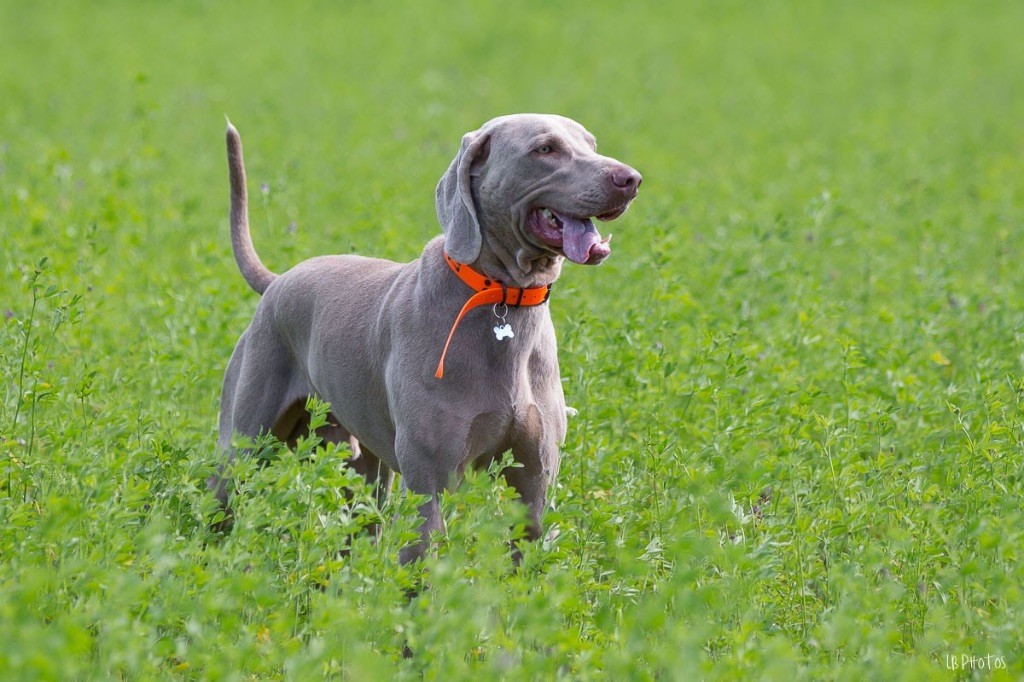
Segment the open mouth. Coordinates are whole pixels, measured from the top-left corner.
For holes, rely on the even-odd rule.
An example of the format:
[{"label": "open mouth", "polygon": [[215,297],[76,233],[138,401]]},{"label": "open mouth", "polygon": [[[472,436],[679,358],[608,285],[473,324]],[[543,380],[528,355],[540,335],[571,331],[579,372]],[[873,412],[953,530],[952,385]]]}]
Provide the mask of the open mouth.
[{"label": "open mouth", "polygon": [[[563,254],[572,261],[579,264],[595,265],[607,258],[611,251],[610,242],[612,234],[603,238],[594,225],[592,218],[580,218],[561,213],[549,208],[535,208],[528,214],[527,225],[534,236],[544,245]],[[597,220],[606,221],[613,220],[624,214],[629,202],[610,211],[594,216]]]}]

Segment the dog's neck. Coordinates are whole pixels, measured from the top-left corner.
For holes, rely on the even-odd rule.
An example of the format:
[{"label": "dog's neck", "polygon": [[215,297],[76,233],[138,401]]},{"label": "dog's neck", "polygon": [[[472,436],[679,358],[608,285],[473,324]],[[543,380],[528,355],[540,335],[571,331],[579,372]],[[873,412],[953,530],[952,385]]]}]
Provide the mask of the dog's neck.
[{"label": "dog's neck", "polygon": [[482,235],[482,241],[480,255],[471,265],[475,269],[494,279],[515,287],[526,288],[550,285],[559,278],[563,257],[546,252],[539,252],[536,248],[518,244],[514,248],[510,248],[484,231]]},{"label": "dog's neck", "polygon": [[[466,264],[455,261],[446,252],[443,257],[451,270],[463,283],[476,292],[463,305],[452,326],[444,346],[435,375],[439,379],[444,377],[444,360],[457,327],[468,311],[481,306],[493,305],[492,311],[500,323],[493,328],[497,340],[514,337],[514,333],[505,318],[510,306],[517,308],[540,306],[547,302],[550,291],[550,286],[523,288],[511,286],[503,282],[497,282]],[[500,305],[502,312],[498,312]]]}]

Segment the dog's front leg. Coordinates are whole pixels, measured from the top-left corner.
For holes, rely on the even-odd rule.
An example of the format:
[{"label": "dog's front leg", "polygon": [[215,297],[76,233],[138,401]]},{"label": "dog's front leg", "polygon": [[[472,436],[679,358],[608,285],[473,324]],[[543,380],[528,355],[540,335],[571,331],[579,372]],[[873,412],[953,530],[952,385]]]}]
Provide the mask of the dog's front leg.
[{"label": "dog's front leg", "polygon": [[433,493],[428,501],[419,507],[419,512],[422,519],[419,531],[420,539],[403,547],[399,553],[400,564],[407,564],[421,559],[425,554],[429,546],[431,534],[436,531],[443,533],[445,529],[440,513],[438,493]]},{"label": "dog's front leg", "polygon": [[439,495],[451,481],[455,472],[442,465],[442,459],[419,441],[400,432],[396,438],[396,455],[399,462],[403,489],[412,493],[429,496],[428,500],[418,508],[422,521],[419,529],[420,539],[402,548],[399,554],[400,564],[406,564],[415,561],[423,557],[429,547],[431,534],[436,531],[442,533],[446,530],[440,512]]},{"label": "dog's front leg", "polygon": [[[521,413],[512,430],[512,456],[518,466],[505,469],[505,478],[519,495],[519,499],[526,507],[526,540],[535,541],[541,537],[541,518],[548,500],[548,487],[554,483],[561,454],[560,447],[565,438],[565,409],[560,386],[555,384],[551,391],[550,403],[532,404]],[[512,546],[512,559],[517,566],[522,559],[522,553],[514,540]]]},{"label": "dog's front leg", "polygon": [[[522,467],[511,467],[504,472],[506,480],[512,488],[516,490],[527,510],[527,520],[525,530],[525,537],[527,541],[537,540],[541,535],[542,530],[541,519],[547,498],[548,478],[545,472],[541,468],[524,463]],[[521,563],[522,553],[517,540],[512,540],[511,546],[513,563],[517,566]]]},{"label": "dog's front leg", "polygon": [[[527,411],[526,419],[518,424],[514,432],[512,451],[513,457],[520,466],[507,468],[504,473],[507,483],[516,490],[527,509],[526,540],[531,541],[540,539],[542,531],[541,519],[547,500],[548,487],[554,483],[560,457],[560,445],[565,433],[564,422],[554,419],[545,420],[537,409],[532,408]],[[518,544],[513,540],[512,549],[513,562],[518,566],[522,557]]]},{"label": "dog's front leg", "polygon": [[[507,482],[520,495],[520,501],[526,506],[527,516],[525,531],[525,539],[532,542],[540,538],[542,533],[542,516],[547,500],[547,493],[557,467],[558,449],[556,444],[539,448],[535,446],[521,449],[513,448],[513,456],[521,466],[507,468],[504,473]],[[516,567],[520,564],[522,557],[519,541],[512,540],[512,558]],[[544,456],[539,456],[540,451],[546,451]]]}]

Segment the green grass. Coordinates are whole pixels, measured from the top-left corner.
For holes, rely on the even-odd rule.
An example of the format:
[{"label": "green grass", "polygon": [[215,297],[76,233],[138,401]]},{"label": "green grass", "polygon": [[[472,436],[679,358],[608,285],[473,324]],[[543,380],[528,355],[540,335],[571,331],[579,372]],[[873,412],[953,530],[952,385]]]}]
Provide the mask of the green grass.
[{"label": "green grass", "polygon": [[[646,679],[1019,679],[1024,668],[1024,126],[1023,4],[934,2],[482,3],[260,3],[6,2],[0,2],[0,672],[4,679]],[[413,501],[397,498],[382,511],[342,466],[346,452],[306,442],[296,454],[266,446],[270,466],[244,465],[234,532],[220,539],[207,529],[216,509],[203,484],[213,467],[218,389],[224,366],[257,301],[234,268],[227,231],[224,113],[239,127],[247,145],[255,243],[275,271],[317,254],[354,251],[409,261],[437,231],[432,192],[463,134],[494,115],[518,111],[558,112],[579,119],[598,136],[602,150],[644,172],[643,194],[614,230],[614,253],[601,268],[567,267],[552,300],[568,403],[575,406],[546,540],[527,549],[523,569],[513,573],[505,545],[520,518],[511,490],[483,473],[443,500],[449,533],[422,567],[398,567],[397,550],[414,529]],[[1006,670],[948,669],[950,659],[991,654]],[[384,514],[381,542],[359,529]],[[430,588],[408,603],[404,591],[422,579]]]}]

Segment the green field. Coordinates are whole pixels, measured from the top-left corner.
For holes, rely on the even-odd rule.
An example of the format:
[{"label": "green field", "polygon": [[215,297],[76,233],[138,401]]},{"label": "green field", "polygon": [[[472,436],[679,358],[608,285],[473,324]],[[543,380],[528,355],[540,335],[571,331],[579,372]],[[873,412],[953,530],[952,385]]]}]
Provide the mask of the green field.
[{"label": "green field", "polygon": [[[909,2],[451,3],[382,3],[48,2],[0,1],[0,672],[1,679],[610,679],[1021,679],[1024,670],[1024,2]],[[414,501],[397,496],[382,510],[344,469],[345,450],[263,448],[269,466],[240,466],[235,529],[224,537],[208,530],[216,510],[203,482],[214,467],[217,408],[222,371],[258,300],[236,270],[228,239],[224,115],[230,115],[246,142],[254,242],[268,266],[279,272],[313,254],[354,252],[410,261],[438,231],[432,192],[464,133],[499,113],[550,111],[578,119],[598,136],[601,151],[637,167],[645,179],[640,198],[616,225],[611,259],[598,268],[566,266],[551,301],[568,404],[575,407],[544,540],[526,549],[522,570],[513,572],[506,545],[521,515],[504,482],[480,472],[442,501],[449,532],[422,566],[399,567],[397,551],[415,530]],[[383,515],[380,543],[360,528]],[[409,602],[406,589],[429,585]]]}]

